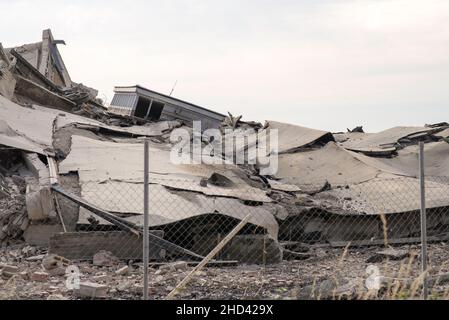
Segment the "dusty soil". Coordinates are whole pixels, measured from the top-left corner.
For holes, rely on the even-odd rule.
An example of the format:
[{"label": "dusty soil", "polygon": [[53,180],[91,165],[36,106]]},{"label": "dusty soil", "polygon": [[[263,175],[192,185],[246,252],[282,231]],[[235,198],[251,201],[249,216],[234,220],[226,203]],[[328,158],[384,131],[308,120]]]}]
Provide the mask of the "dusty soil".
[{"label": "dusty soil", "polygon": [[[380,260],[369,263],[381,248],[377,247],[358,249],[341,249],[317,248],[312,250],[312,258],[301,261],[285,261],[279,264],[266,266],[249,265],[221,268],[207,268],[197,274],[178,298],[188,299],[294,299],[319,298],[323,299],[336,298],[361,298],[361,293],[366,292],[367,267],[371,265],[379,267],[381,275],[395,278],[416,277],[421,274],[420,269],[419,247],[415,245],[397,248],[412,254],[400,260]],[[0,265],[18,266],[19,270],[12,278],[0,278],[0,299],[78,299],[71,290],[66,288],[66,275],[55,275],[42,282],[29,280],[32,273],[46,271],[42,265],[42,255],[46,254],[45,250],[24,245],[17,246],[0,251]],[[98,267],[89,262],[71,262],[79,268],[81,282],[86,281],[107,285],[108,289],[107,299],[142,299],[142,263],[128,263],[131,268],[127,274],[117,276],[116,271],[128,264],[124,261],[120,261],[109,267]],[[162,299],[188,274],[192,267],[185,266],[177,270],[167,264],[167,266],[150,268],[150,291],[151,299]],[[429,255],[431,270],[430,274],[440,274],[449,272],[449,248],[446,243],[429,245]],[[431,297],[443,297],[449,284],[442,283],[431,286]],[[403,291],[399,297],[407,297]],[[329,287],[334,295],[329,295]],[[337,285],[329,285],[337,281]],[[320,295],[316,293],[320,287]],[[336,297],[335,292],[340,293]]]}]

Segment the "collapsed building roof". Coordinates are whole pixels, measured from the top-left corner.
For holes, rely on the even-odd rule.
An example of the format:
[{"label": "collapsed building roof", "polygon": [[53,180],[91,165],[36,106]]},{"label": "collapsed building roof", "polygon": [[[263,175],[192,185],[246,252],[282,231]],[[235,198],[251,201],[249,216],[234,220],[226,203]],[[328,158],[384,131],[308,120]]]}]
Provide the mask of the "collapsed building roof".
[{"label": "collapsed building roof", "polygon": [[375,134],[359,133],[354,134],[350,133],[346,135],[347,140],[340,143],[347,149],[371,155],[386,155],[391,154],[405,145],[409,145],[411,140],[416,140],[428,136],[432,133],[436,133],[448,127],[446,126],[432,128],[426,127],[394,127]]},{"label": "collapsed building roof", "polygon": [[[189,218],[193,216],[215,212],[240,218],[244,218],[244,212],[252,211],[256,212],[251,222],[277,233],[274,218],[276,211],[280,212],[282,208],[268,204],[273,201],[266,195],[266,191],[251,186],[242,178],[245,174],[234,164],[216,165],[175,165],[170,162],[170,148],[153,143],[150,147],[150,195],[151,207],[157,211],[151,213],[158,216],[152,220],[155,225]],[[143,203],[143,150],[141,144],[108,142],[95,140],[79,136],[73,136],[71,151],[68,157],[59,164],[59,174],[65,174],[76,170],[79,174],[81,187],[81,195],[95,205],[102,206],[109,211],[129,214],[132,222],[142,225]],[[109,201],[110,190],[126,190],[135,196],[135,207],[124,201]],[[210,184],[202,186],[200,181],[210,178],[214,173],[225,177],[231,181],[231,186],[222,186]],[[267,203],[255,208],[243,205],[244,201]],[[80,214],[80,222],[86,222],[86,214]],[[167,204],[163,206],[158,205],[159,200]],[[173,210],[167,210],[168,202]],[[179,212],[175,218],[172,212]],[[228,205],[219,205],[223,203]]]},{"label": "collapsed building roof", "polygon": [[329,132],[313,129],[303,127],[296,125],[284,123],[273,121],[267,121],[267,128],[268,134],[270,130],[277,130],[278,134],[278,142],[279,140],[278,153],[280,154],[284,153],[293,152],[300,149],[310,147],[315,143],[320,142],[324,146],[327,142],[334,141],[333,135]]},{"label": "collapsed building roof", "polygon": [[[90,203],[122,218],[126,221],[141,226],[143,209],[143,145],[141,137],[150,137],[150,185],[151,225],[155,227],[184,222],[206,216],[219,216],[239,220],[243,219],[249,212],[253,213],[250,223],[257,228],[263,229],[275,240],[279,234],[288,234],[284,229],[289,217],[303,215],[303,208],[316,207],[319,215],[324,212],[338,216],[374,216],[382,214],[410,213],[419,209],[418,197],[402,202],[393,201],[394,194],[410,192],[410,188],[417,188],[418,141],[426,141],[426,172],[429,177],[427,187],[434,191],[429,198],[429,208],[449,208],[448,191],[449,183],[439,178],[449,176],[449,124],[443,123],[421,127],[396,127],[377,133],[366,133],[360,128],[338,134],[270,120],[264,125],[253,122],[242,122],[241,117],[225,116],[216,112],[139,86],[115,88],[115,96],[108,111],[96,98],[97,92],[72,81],[63,62],[51,32],[47,29],[41,42],[7,50],[0,47],[0,144],[17,151],[25,163],[7,167],[6,176],[19,175],[27,186],[25,193],[30,203],[49,194],[40,188],[54,180],[76,175],[75,184],[81,197]],[[278,136],[278,150],[270,150],[278,156],[279,169],[276,174],[264,176],[260,175],[260,163],[240,163],[219,153],[212,156],[223,159],[223,164],[173,164],[170,160],[171,143],[168,135],[177,127],[190,126],[193,120],[201,120],[202,129],[216,128],[233,133],[225,136],[225,151],[235,146],[229,142],[236,138],[245,138],[235,151],[248,155],[249,149],[258,145],[259,139],[274,131]],[[85,208],[77,208],[71,229],[92,223],[92,212]],[[48,204],[47,216],[42,212],[29,213],[32,222],[54,218],[54,208]],[[135,197],[128,202],[111,196],[110,190],[118,191],[123,190]],[[2,178],[2,197],[10,197]],[[111,225],[107,220],[96,217],[99,225]],[[204,152],[201,156],[210,160],[211,155]],[[304,199],[313,200],[305,205],[300,202]],[[39,202],[41,212],[44,206]]]}]

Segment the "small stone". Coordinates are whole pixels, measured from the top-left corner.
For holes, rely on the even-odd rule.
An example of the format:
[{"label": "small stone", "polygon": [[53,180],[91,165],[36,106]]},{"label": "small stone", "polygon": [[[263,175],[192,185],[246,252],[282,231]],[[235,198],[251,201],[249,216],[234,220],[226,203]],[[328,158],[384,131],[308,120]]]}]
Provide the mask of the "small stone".
[{"label": "small stone", "polygon": [[3,272],[17,273],[18,273],[19,269],[17,266],[7,265],[3,265],[1,268]]},{"label": "small stone", "polygon": [[31,262],[42,261],[45,257],[47,255],[42,254],[40,255],[32,256],[25,259],[26,261]]},{"label": "small stone", "polygon": [[59,287],[55,286],[49,286],[48,289],[50,292],[55,293],[59,291]]},{"label": "small stone", "polygon": [[167,273],[167,270],[163,269],[160,269],[156,270],[154,274],[157,275],[163,275]]},{"label": "small stone", "polygon": [[67,267],[70,263],[70,261],[60,256],[52,254],[49,255],[44,257],[42,261],[42,266],[47,270],[58,269],[56,268]]},{"label": "small stone", "polygon": [[7,271],[4,271],[1,273],[1,277],[6,280],[11,278],[16,275],[16,273],[12,273]]},{"label": "small stone", "polygon": [[116,265],[119,261],[120,260],[111,253],[112,252],[102,250],[100,251],[94,255],[93,260],[93,264],[96,266],[112,266]]},{"label": "small stone", "polygon": [[56,267],[58,268],[48,270],[49,275],[52,276],[62,276],[66,275],[66,268],[62,267]]},{"label": "small stone", "polygon": [[19,275],[23,280],[28,280],[30,279],[29,274],[27,271],[22,271],[24,272],[20,272]]},{"label": "small stone", "polygon": [[143,292],[143,286],[139,284],[134,284],[130,289],[130,291],[134,294],[142,294]]},{"label": "small stone", "polygon": [[99,275],[92,277],[92,281],[93,280],[97,282],[107,281],[109,278],[110,277],[106,274],[103,274]]},{"label": "small stone", "polygon": [[119,269],[115,272],[118,275],[127,275],[129,273],[129,269],[131,269],[127,266],[124,267]]},{"label": "small stone", "polygon": [[376,252],[373,256],[369,257],[366,261],[368,263],[377,263],[387,259],[392,260],[401,260],[406,258],[410,256],[410,251],[406,250],[399,250],[391,248],[390,249],[386,249],[381,251]]},{"label": "small stone", "polygon": [[128,281],[127,281],[120,283],[116,288],[117,291],[121,292],[129,290],[132,286],[133,285],[132,282]]},{"label": "small stone", "polygon": [[185,270],[189,267],[188,266],[187,262],[181,261],[173,263],[173,268],[178,271],[181,270]]},{"label": "small stone", "polygon": [[19,268],[15,266],[7,265],[3,265],[1,271],[1,277],[4,279],[9,279],[15,275],[18,274]]},{"label": "small stone", "polygon": [[21,251],[19,250],[12,250],[7,253],[12,257],[12,258],[17,259],[20,257],[21,253]]},{"label": "small stone", "polygon": [[185,270],[189,267],[188,266],[187,262],[182,261],[178,261],[170,264],[162,265],[159,269],[159,270],[172,271],[176,271]]},{"label": "small stone", "polygon": [[40,282],[45,282],[49,280],[49,274],[45,272],[35,272],[31,274],[30,279],[31,281]]}]

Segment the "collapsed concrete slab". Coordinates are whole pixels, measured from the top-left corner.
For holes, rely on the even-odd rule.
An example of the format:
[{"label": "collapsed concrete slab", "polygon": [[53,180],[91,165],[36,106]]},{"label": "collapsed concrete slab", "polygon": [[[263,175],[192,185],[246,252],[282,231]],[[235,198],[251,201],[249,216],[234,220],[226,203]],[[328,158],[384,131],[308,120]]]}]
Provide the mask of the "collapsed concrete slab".
[{"label": "collapsed concrete slab", "polygon": [[374,156],[382,155],[386,156],[394,154],[395,151],[410,144],[413,140],[418,141],[424,139],[425,137],[443,130],[446,126],[432,128],[428,127],[394,127],[375,134],[357,133],[351,133],[345,136],[348,138],[340,144],[346,149]]},{"label": "collapsed concrete slab", "polygon": [[[271,202],[265,191],[251,186],[245,181],[243,173],[239,167],[230,163],[218,165],[175,164],[170,161],[171,153],[169,146],[151,143],[150,148],[150,164],[151,170],[150,179],[152,183],[163,185],[169,188],[196,192],[211,196],[221,196],[259,202]],[[94,140],[79,136],[73,136],[71,152],[65,160],[59,164],[59,173],[64,174],[76,170],[79,174],[81,183],[113,181],[129,183],[131,189],[133,184],[142,184],[143,151],[142,144],[130,143],[119,143]],[[210,183],[205,186],[201,185],[201,179],[208,179],[216,172],[232,181],[232,187],[222,187]],[[126,165],[127,171],[121,170]]]},{"label": "collapsed concrete slab", "polygon": [[34,143],[43,149],[51,148],[53,140],[53,124],[56,118],[55,115],[45,112],[20,106],[1,96],[0,97],[0,115],[2,120],[19,135]]},{"label": "collapsed concrete slab", "polygon": [[270,130],[277,130],[279,143],[278,152],[279,154],[293,152],[298,149],[310,147],[317,143],[325,144],[328,142],[335,140],[330,132],[307,128],[295,125],[273,121],[267,121],[266,129],[261,132],[260,135],[264,134],[269,135]]},{"label": "collapsed concrete slab", "polygon": [[13,130],[4,120],[0,120],[0,144],[6,146],[18,149],[41,154],[45,154],[44,148],[38,144],[23,136]]},{"label": "collapsed concrete slab", "polygon": [[327,182],[334,187],[360,183],[374,178],[380,173],[379,169],[365,164],[353,155],[333,142],[330,142],[320,149],[288,154],[280,155],[278,160],[279,164],[279,168],[276,177],[285,183],[296,185],[304,191],[314,191],[318,190]]}]

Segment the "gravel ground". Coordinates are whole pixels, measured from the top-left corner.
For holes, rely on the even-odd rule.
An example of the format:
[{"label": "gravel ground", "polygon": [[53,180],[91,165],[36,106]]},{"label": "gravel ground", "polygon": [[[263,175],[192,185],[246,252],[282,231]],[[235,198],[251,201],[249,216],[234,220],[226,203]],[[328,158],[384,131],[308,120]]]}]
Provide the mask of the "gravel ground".
[{"label": "gravel ground", "polygon": [[[342,249],[316,248],[311,250],[312,258],[300,261],[285,261],[279,264],[266,266],[244,265],[222,268],[207,268],[199,272],[181,293],[176,297],[182,299],[292,299],[319,298],[323,299],[336,298],[361,298],[360,294],[367,291],[365,285],[368,276],[367,266],[377,266],[382,276],[396,278],[419,277],[420,271],[419,246],[405,246],[394,249],[406,251],[407,256],[399,260],[381,259],[373,259],[382,248],[376,247],[346,250]],[[67,288],[65,271],[46,270],[41,262],[46,254],[45,250],[24,245],[17,245],[13,248],[0,250],[0,267],[11,266],[18,268],[12,277],[4,276],[0,279],[0,299],[79,299],[72,290]],[[70,262],[79,268],[81,283],[86,281],[107,285],[106,299],[142,299],[142,264],[114,261],[111,266],[96,266],[91,262]],[[188,274],[192,267],[182,263],[178,263],[150,269],[150,291],[151,299],[164,299],[171,290]],[[449,273],[449,248],[445,243],[429,245],[430,275]],[[433,297],[442,297],[449,285],[442,283],[431,286]],[[41,279],[32,274],[37,272],[41,276],[43,271],[51,274]],[[120,275],[116,273],[119,269],[129,266],[128,272]],[[408,298],[407,293],[404,289],[398,297]]]}]

